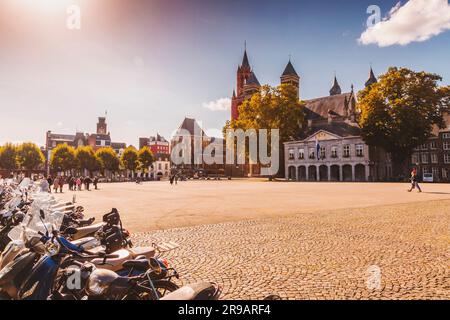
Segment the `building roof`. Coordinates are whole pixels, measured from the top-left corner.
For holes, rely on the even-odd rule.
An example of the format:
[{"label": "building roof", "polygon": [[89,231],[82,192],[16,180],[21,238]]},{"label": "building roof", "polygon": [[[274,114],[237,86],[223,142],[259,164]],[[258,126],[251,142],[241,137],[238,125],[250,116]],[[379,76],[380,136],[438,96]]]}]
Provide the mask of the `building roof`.
[{"label": "building roof", "polygon": [[299,77],[297,73],[290,60],[289,60],[288,64],[287,64],[283,73],[282,76],[287,76],[292,75],[298,77]]},{"label": "building roof", "polygon": [[378,80],[377,79],[374,74],[372,67],[370,68],[369,77],[367,81],[366,80],[365,86],[367,87],[375,83],[377,83]]},{"label": "building roof", "polygon": [[52,140],[59,141],[74,141],[75,139],[75,135],[62,134],[50,133],[50,137]]},{"label": "building roof", "polygon": [[305,101],[305,110],[307,119],[312,120],[316,120],[327,119],[330,111],[335,115],[343,117],[347,116],[346,115],[346,98],[348,102],[351,99],[352,93],[345,93],[343,94],[339,94],[308,100]]},{"label": "building roof", "polygon": [[250,68],[250,66],[246,50],[245,49],[244,54],[242,62],[241,67]]},{"label": "building roof", "polygon": [[329,92],[331,97],[333,95],[338,95],[342,93],[341,88],[337,80],[336,76],[335,75],[334,80],[333,87],[332,87]]},{"label": "building roof", "polygon": [[199,125],[195,119],[185,117],[185,118],[179,128],[179,129],[183,129],[188,131],[191,134],[189,135],[193,135],[196,133],[206,136],[203,130]]},{"label": "building roof", "polygon": [[251,72],[250,76],[249,77],[246,82],[246,85],[254,85],[261,86],[255,74],[253,73],[255,72]]}]

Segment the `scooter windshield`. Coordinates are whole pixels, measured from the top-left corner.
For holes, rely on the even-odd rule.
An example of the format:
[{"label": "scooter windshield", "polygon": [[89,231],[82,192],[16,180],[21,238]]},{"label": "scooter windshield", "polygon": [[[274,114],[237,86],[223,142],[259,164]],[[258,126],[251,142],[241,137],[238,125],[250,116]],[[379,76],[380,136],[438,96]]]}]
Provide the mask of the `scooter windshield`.
[{"label": "scooter windshield", "polygon": [[[12,229],[8,235],[11,240],[26,240],[36,236],[40,232],[44,234],[48,231],[50,233],[54,230],[59,230],[64,218],[64,213],[57,210],[52,210],[49,199],[35,199],[31,205],[29,212],[22,223]],[[41,211],[42,209],[45,215],[41,216]]]}]

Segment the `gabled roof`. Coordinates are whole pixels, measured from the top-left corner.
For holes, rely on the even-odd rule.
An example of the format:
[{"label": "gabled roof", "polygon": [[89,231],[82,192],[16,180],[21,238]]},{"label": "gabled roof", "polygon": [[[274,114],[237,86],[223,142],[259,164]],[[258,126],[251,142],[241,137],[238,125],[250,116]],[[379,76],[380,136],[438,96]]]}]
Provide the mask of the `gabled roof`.
[{"label": "gabled roof", "polygon": [[352,93],[343,93],[345,94],[340,94],[318,98],[305,101],[305,109],[306,115],[308,120],[314,120],[327,119],[330,111],[335,115],[344,117],[346,115],[345,110],[346,105],[345,100],[350,101]]},{"label": "gabled roof", "polygon": [[283,73],[282,76],[295,75],[293,76],[299,77],[297,73],[290,60],[289,60],[288,64],[287,64]]},{"label": "gabled roof", "polygon": [[200,134],[204,136],[206,136],[206,135],[203,130],[199,125],[195,119],[185,117],[185,118],[179,128],[179,129],[183,129],[189,132],[191,134],[189,135],[194,135],[195,133]]}]

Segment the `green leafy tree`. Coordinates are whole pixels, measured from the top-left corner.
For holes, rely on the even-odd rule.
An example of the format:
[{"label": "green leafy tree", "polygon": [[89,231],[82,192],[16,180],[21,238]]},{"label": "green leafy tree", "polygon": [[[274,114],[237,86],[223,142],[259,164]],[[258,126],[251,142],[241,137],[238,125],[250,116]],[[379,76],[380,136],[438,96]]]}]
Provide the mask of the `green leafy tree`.
[{"label": "green leafy tree", "polygon": [[114,173],[118,171],[119,171],[120,161],[115,151],[110,147],[102,147],[96,151],[96,157],[101,161],[101,165],[103,169],[107,170],[110,172]]},{"label": "green leafy tree", "polygon": [[68,171],[77,168],[78,165],[74,148],[66,144],[60,144],[55,147],[52,151],[50,162],[51,168],[55,171]]},{"label": "green leafy tree", "polygon": [[130,171],[134,174],[134,173],[138,166],[138,154],[137,149],[132,146],[128,146],[123,152],[121,157],[121,161],[125,169]]},{"label": "green leafy tree", "polygon": [[79,168],[83,170],[87,170],[91,175],[93,172],[101,169],[101,162],[96,156],[92,147],[90,146],[85,146],[83,147],[79,147],[75,150],[75,154],[76,158]]},{"label": "green leafy tree", "polygon": [[416,147],[426,142],[432,133],[433,126],[443,127],[443,113],[449,110],[450,104],[450,86],[441,87],[437,84],[443,79],[438,75],[424,72],[415,72],[405,68],[390,68],[387,73],[380,77],[378,82],[358,93],[358,107],[361,112],[359,121],[364,139],[367,144],[380,147],[391,153],[394,164],[394,174],[398,176],[403,170],[403,166]]},{"label": "green leafy tree", "polygon": [[17,160],[20,167],[27,170],[33,170],[37,168],[45,163],[45,158],[42,152],[39,147],[35,144],[30,142],[26,142],[18,146],[17,151]]},{"label": "green leafy tree", "polygon": [[149,147],[145,146],[138,151],[138,155],[139,169],[144,173],[146,173],[154,161],[154,156],[152,152]]},{"label": "green leafy tree", "polygon": [[10,143],[8,143],[1,147],[0,148],[0,168],[2,168],[8,170],[13,170],[17,168],[18,167],[17,154],[17,146],[14,145]]},{"label": "green leafy tree", "polygon": [[284,160],[283,143],[297,137],[304,124],[305,119],[304,114],[304,103],[298,100],[296,87],[288,84],[283,84],[277,87],[273,87],[266,85],[261,87],[259,91],[253,95],[251,99],[244,101],[239,108],[239,119],[228,122],[224,128],[224,133],[228,128],[245,130],[252,129],[258,130],[261,129],[279,129],[280,139],[280,145],[278,146],[280,151],[280,166],[279,173],[284,175]]}]

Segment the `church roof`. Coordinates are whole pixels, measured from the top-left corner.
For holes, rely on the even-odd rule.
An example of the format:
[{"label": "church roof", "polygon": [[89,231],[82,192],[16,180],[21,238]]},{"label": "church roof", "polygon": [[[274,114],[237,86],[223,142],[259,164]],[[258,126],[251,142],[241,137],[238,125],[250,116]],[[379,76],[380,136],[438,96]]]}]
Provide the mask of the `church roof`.
[{"label": "church roof", "polygon": [[298,75],[290,60],[289,60],[288,64],[286,66],[284,71],[282,75],[283,76],[293,75],[298,77]]},{"label": "church roof", "polygon": [[362,135],[361,134],[361,130],[358,126],[357,124],[351,124],[344,122],[335,122],[318,125],[313,125],[310,130],[308,134],[313,133],[323,130],[341,137],[358,136]]},{"label": "church roof", "polygon": [[243,67],[250,68],[250,66],[246,50],[244,52],[243,60],[241,66]]},{"label": "church roof", "polygon": [[378,80],[377,79],[374,74],[372,67],[370,68],[369,77],[367,81],[366,80],[365,86],[367,87],[375,83],[377,83]]},{"label": "church roof", "polygon": [[352,93],[345,93],[343,94],[339,94],[308,100],[305,101],[305,108],[307,119],[316,120],[327,119],[330,111],[334,114],[345,118],[345,109],[346,105],[345,100],[349,101],[351,99]]},{"label": "church roof", "polygon": [[333,87],[329,90],[330,96],[337,95],[341,94],[341,88],[337,80],[336,76],[335,75],[334,80]]},{"label": "church roof", "polygon": [[247,85],[255,85],[260,86],[260,84],[255,74],[253,73],[255,72],[251,72],[250,76],[249,77],[246,82]]}]

